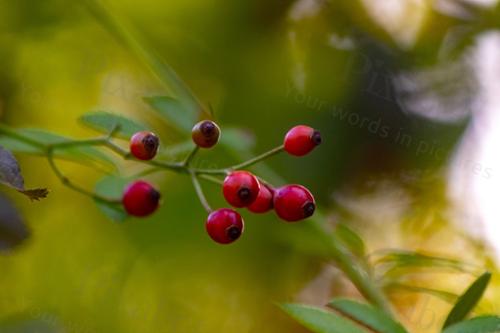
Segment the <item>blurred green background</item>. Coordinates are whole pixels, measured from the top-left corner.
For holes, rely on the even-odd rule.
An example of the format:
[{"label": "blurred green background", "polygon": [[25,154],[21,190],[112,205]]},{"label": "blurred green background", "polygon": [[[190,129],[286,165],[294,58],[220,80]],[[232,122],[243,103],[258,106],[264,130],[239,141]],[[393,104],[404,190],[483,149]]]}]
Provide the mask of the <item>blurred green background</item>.
[{"label": "blurred green background", "polygon": [[[218,122],[224,127],[243,128],[257,153],[279,145],[288,128],[302,122],[321,129],[325,143],[305,159],[277,156],[268,164],[288,181],[307,185],[314,192],[328,224],[346,222],[365,237],[368,248],[395,247],[460,254],[460,258],[495,271],[495,255],[485,240],[473,238],[450,219],[446,169],[472,118],[478,86],[465,59],[482,33],[496,29],[500,17],[497,3],[481,7],[463,2],[453,2],[467,13],[466,18],[439,9],[435,1],[402,1],[391,8],[379,1],[287,1],[208,1],[108,0],[109,6],[118,18],[128,22],[160,56],[172,66],[206,105],[212,105]],[[315,241],[300,233],[308,227],[280,223],[273,214],[262,216],[243,214],[247,224],[244,238],[230,246],[217,246],[204,233],[205,214],[187,177],[164,173],[149,178],[162,188],[163,204],[158,214],[148,219],[116,224],[105,218],[92,201],[63,187],[42,158],[17,154],[28,185],[51,188],[49,199],[33,203],[11,191],[4,192],[21,210],[31,229],[31,238],[18,249],[0,258],[0,319],[2,332],[175,332],[306,332],[278,309],[277,302],[298,301],[322,305],[331,295],[357,295],[353,288],[328,261],[308,246]],[[141,97],[165,93],[157,80],[132,51],[118,41],[87,11],[83,1],[1,1],[0,7],[0,114],[3,122],[15,127],[41,128],[72,137],[90,137],[96,134],[77,123],[77,118],[89,110],[108,110],[146,122],[159,134],[165,147],[186,140],[174,127],[162,122]],[[399,293],[392,296],[401,314],[401,320],[416,332],[436,331],[449,305],[427,296]],[[102,176],[98,171],[71,163],[60,163],[68,176],[89,188]],[[222,148],[200,154],[196,162],[208,168],[238,162]],[[481,309],[486,312],[500,312],[498,276]],[[459,292],[468,279],[446,274],[438,282]],[[214,207],[224,205],[219,187],[203,184]],[[139,170],[129,162],[122,169],[127,175]],[[465,26],[464,32],[450,41],[450,32]],[[429,276],[416,276],[414,281],[429,282]],[[422,75],[436,69],[443,71],[433,75]],[[426,101],[431,90],[433,102]]]}]

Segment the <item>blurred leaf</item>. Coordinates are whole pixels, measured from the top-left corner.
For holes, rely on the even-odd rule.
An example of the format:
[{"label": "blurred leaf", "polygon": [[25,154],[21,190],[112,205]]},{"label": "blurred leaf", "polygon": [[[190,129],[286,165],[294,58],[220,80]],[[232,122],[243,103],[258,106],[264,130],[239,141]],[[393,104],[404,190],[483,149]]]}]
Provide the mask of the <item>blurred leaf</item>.
[{"label": "blurred leaf", "polygon": [[186,133],[190,132],[192,128],[196,122],[197,118],[197,114],[193,111],[188,111],[178,100],[171,97],[165,96],[154,96],[152,97],[144,97],[143,100],[147,103],[163,117],[166,121],[168,123],[181,130]]},{"label": "blurred leaf", "polygon": [[395,282],[394,282],[383,285],[386,291],[396,290],[400,291],[401,290],[418,293],[422,293],[434,296],[439,298],[451,304],[455,304],[459,296],[453,293],[445,291],[417,286],[413,286]]},{"label": "blurred leaf", "polygon": [[366,255],[366,247],[364,242],[360,235],[343,223],[339,223],[336,227],[334,231],[335,236],[343,242],[349,249],[352,253],[361,258]]},{"label": "blurred leaf", "polygon": [[32,200],[38,200],[46,197],[48,193],[48,189],[25,189],[24,184],[24,179],[21,173],[19,165],[16,159],[12,153],[1,146],[0,147],[0,183],[10,187],[27,196]]},{"label": "blurred leaf", "polygon": [[467,290],[459,298],[457,302],[450,312],[443,326],[445,328],[456,323],[461,321],[467,317],[469,313],[473,310],[481,298],[488,285],[491,278],[491,273],[486,272],[473,282]]},{"label": "blurred leaf", "polygon": [[[109,198],[121,198],[125,187],[129,183],[130,179],[125,178],[117,176],[106,176],[96,183],[95,188],[95,193],[101,196]],[[124,222],[128,218],[128,214],[126,212],[123,208],[121,204],[113,204],[95,200],[95,202],[102,212],[112,220],[118,222]]]},{"label": "blurred leaf", "polygon": [[[57,143],[71,141],[68,138],[42,130],[36,129],[9,129],[10,133],[9,136],[4,136],[0,137],[0,144],[11,151],[21,153],[46,156],[46,146]],[[115,169],[114,161],[107,155],[94,147],[85,146],[75,147],[67,147],[63,149],[56,149],[53,154],[56,158],[74,161],[81,161],[98,163],[109,168]]]},{"label": "blurred leaf", "polygon": [[173,144],[168,146],[160,146],[160,150],[157,155],[157,158],[161,159],[162,158],[170,160],[175,157],[179,156],[183,156],[188,153],[192,151],[194,146],[193,142],[190,137],[190,140],[186,140],[177,144]]},{"label": "blurred leaf", "polygon": [[29,237],[30,233],[25,224],[25,223],[17,210],[12,204],[12,203],[2,196],[0,196],[0,250],[4,251],[9,250],[19,245]]},{"label": "blurred leaf", "polygon": [[220,143],[233,150],[243,152],[251,150],[255,145],[255,137],[249,133],[241,129],[237,128],[232,128],[228,127],[230,128],[225,128],[220,138]]},{"label": "blurred leaf", "polygon": [[[94,16],[98,22],[129,49],[137,55],[139,59],[143,61],[156,76],[165,87],[182,104],[186,111],[190,116],[199,114],[203,109],[199,101],[189,88],[171,67],[166,63],[151,49],[147,45],[131,27],[127,25],[124,19],[116,16],[116,11],[109,8],[99,1],[93,0],[87,0],[83,2],[86,7]],[[194,125],[191,122],[190,126]]]},{"label": "blurred leaf", "polygon": [[[428,255],[416,252],[393,250],[395,251],[386,251],[384,255],[376,260],[374,264],[375,265],[387,264],[389,267],[384,274],[386,276],[392,276],[397,275],[396,271],[405,268],[444,268],[456,270],[462,272],[469,273],[472,271],[467,268],[465,264],[457,260]],[[408,273],[408,269],[401,272],[404,274]]]},{"label": "blurred leaf", "polygon": [[346,299],[334,299],[328,305],[344,316],[362,324],[374,331],[381,333],[406,333],[407,331],[399,323],[395,321],[382,311],[370,305]]},{"label": "blurred leaf", "polygon": [[332,312],[327,311],[323,309],[304,305],[294,304],[287,304],[282,305],[282,309],[307,328],[316,333],[364,333],[368,332],[362,329],[351,321],[340,316]]},{"label": "blurred leaf", "polygon": [[475,318],[452,325],[445,329],[442,333],[495,333],[500,331],[500,317],[488,316]]},{"label": "blurred leaf", "polygon": [[112,130],[118,126],[118,129],[115,133],[115,135],[128,140],[131,136],[137,132],[147,130],[147,127],[131,119],[115,114],[103,111],[97,111],[95,112],[86,113],[78,119],[81,123],[99,132],[108,133]]}]

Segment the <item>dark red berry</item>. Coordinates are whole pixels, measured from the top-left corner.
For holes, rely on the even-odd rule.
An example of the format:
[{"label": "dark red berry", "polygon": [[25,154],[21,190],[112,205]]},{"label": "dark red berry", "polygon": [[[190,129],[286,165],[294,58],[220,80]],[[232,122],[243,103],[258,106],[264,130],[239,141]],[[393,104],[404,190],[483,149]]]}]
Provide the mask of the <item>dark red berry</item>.
[{"label": "dark red berry", "polygon": [[256,177],[252,173],[245,171],[234,171],[225,178],[223,185],[223,193],[227,202],[233,206],[239,208],[248,206],[253,203],[256,199],[260,190],[260,184]]},{"label": "dark red berry", "polygon": [[193,127],[192,132],[192,138],[195,144],[200,147],[205,148],[210,148],[217,144],[220,136],[220,130],[218,126],[215,122],[208,120],[204,120],[199,122]]},{"label": "dark red berry", "polygon": [[124,207],[128,214],[139,217],[143,217],[151,214],[158,208],[161,195],[152,185],[146,182],[142,181],[137,181],[128,185],[124,192],[122,199],[122,203]]},{"label": "dark red berry", "polygon": [[154,133],[146,131],[142,131],[134,134],[130,141],[130,151],[135,158],[142,160],[149,160],[153,159],[156,155],[159,147],[159,139]]},{"label": "dark red berry", "polygon": [[286,221],[292,222],[301,220],[309,217],[313,215],[315,210],[315,201],[313,196],[308,189],[300,185],[288,185],[275,190],[274,196],[274,209],[279,217]]},{"label": "dark red berry", "polygon": [[273,208],[273,194],[274,190],[264,184],[260,183],[260,190],[255,201],[247,207],[251,212],[256,213],[263,213],[267,212]]},{"label": "dark red berry", "polygon": [[303,156],[307,154],[313,150],[317,145],[321,144],[321,140],[322,141],[320,132],[308,126],[303,125],[299,125],[294,127],[288,131],[285,137],[284,142],[284,149],[290,154],[296,156]]},{"label": "dark red berry", "polygon": [[244,222],[240,214],[235,211],[231,209],[223,208],[215,211],[210,214],[206,222],[206,229],[209,235],[212,239],[218,243],[223,244],[228,244],[233,242],[239,238],[243,232],[244,228]]}]

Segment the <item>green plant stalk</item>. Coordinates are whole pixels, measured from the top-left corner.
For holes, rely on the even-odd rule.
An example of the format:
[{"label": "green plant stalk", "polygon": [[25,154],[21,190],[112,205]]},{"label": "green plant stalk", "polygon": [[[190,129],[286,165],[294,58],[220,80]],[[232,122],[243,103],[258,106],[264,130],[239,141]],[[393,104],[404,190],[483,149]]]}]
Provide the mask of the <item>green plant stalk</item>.
[{"label": "green plant stalk", "polygon": [[202,205],[209,214],[213,211],[206,198],[203,191],[196,174],[194,172],[190,172],[191,179],[197,195]]},{"label": "green plant stalk", "polygon": [[324,224],[320,223],[318,219],[314,219],[310,221],[311,227],[318,233],[318,240],[324,243],[328,254],[336,263],[339,269],[341,269],[348,278],[356,287],[361,294],[370,302],[391,316],[393,316],[392,310],[387,298],[378,284],[375,280],[368,272],[358,258],[357,258],[345,247],[340,239],[332,233],[327,230]]}]

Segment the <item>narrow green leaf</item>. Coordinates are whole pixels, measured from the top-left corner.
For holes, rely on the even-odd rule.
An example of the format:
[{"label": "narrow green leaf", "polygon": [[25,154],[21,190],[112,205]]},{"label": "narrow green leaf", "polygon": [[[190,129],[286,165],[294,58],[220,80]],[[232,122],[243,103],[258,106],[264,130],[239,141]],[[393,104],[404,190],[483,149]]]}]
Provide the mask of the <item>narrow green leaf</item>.
[{"label": "narrow green leaf", "polygon": [[116,136],[123,138],[128,139],[137,132],[147,130],[146,126],[135,121],[129,118],[119,115],[103,111],[96,111],[94,112],[87,113],[80,117],[79,120],[81,123],[99,132],[108,133],[112,130],[118,126],[118,129],[115,133]]},{"label": "narrow green leaf", "polygon": [[294,304],[286,304],[281,306],[283,310],[307,328],[316,333],[364,333],[368,332],[349,320],[340,316],[335,313],[327,311],[323,309],[304,305]]},{"label": "narrow green leaf", "polygon": [[162,118],[168,123],[176,127],[184,132],[190,132],[195,123],[196,123],[197,117],[196,113],[194,111],[190,111],[183,106],[180,101],[171,97],[165,96],[154,96],[152,97],[143,97],[144,101],[157,111]]},{"label": "narrow green leaf", "polygon": [[[9,129],[9,136],[0,136],[0,145],[1,145],[13,152],[42,156],[46,156],[46,146],[51,144],[70,141],[68,138],[45,131],[37,129]],[[63,148],[54,151],[55,158],[73,161],[81,161],[97,163],[114,171],[115,167],[114,161],[107,155],[94,147],[84,146]]]},{"label": "narrow green leaf", "polygon": [[197,114],[203,110],[202,106],[190,89],[171,67],[160,58],[154,50],[150,48],[144,40],[140,36],[123,18],[116,15],[116,11],[111,9],[101,1],[91,0],[86,0],[82,2],[99,23],[142,61],[150,69],[169,92],[179,100],[189,114]]},{"label": "narrow green leaf", "polygon": [[455,294],[446,291],[429,288],[417,286],[408,285],[401,283],[395,282],[386,283],[383,287],[385,291],[389,292],[393,290],[401,291],[401,290],[409,292],[418,293],[422,293],[434,296],[442,300],[451,304],[455,304],[459,296]]},{"label": "narrow green leaf", "polygon": [[490,316],[484,316],[471,319],[466,321],[460,322],[450,326],[443,331],[443,333],[496,333],[500,332],[500,317]]},{"label": "narrow green leaf", "polygon": [[407,332],[402,325],[395,321],[382,311],[370,305],[346,299],[334,299],[328,305],[346,317],[361,323],[365,326],[379,333],[405,333]]},{"label": "narrow green leaf", "polygon": [[338,224],[334,231],[334,233],[337,237],[339,239],[347,246],[352,253],[361,258],[366,255],[366,248],[365,244],[360,235],[343,223]]},{"label": "narrow green leaf", "polygon": [[409,269],[430,268],[444,268],[466,273],[470,273],[474,270],[464,263],[454,259],[439,257],[416,252],[395,250],[393,251],[385,251],[384,255],[379,258],[375,261],[374,265],[379,266],[387,266],[387,267],[383,275],[385,277],[395,277],[409,272]]},{"label": "narrow green leaf", "polygon": [[450,312],[443,326],[445,328],[458,322],[464,320],[477,304],[481,298],[488,285],[491,278],[491,273],[486,272],[473,282],[469,287],[459,298],[457,302]]},{"label": "narrow green leaf", "polygon": [[[126,186],[130,181],[130,179],[122,177],[116,176],[106,176],[96,183],[95,188],[95,193],[101,196],[109,198],[121,198],[124,190]],[[124,222],[128,217],[128,215],[120,204],[114,204],[98,201],[96,200],[95,202],[102,212],[112,220],[116,222]]]}]

